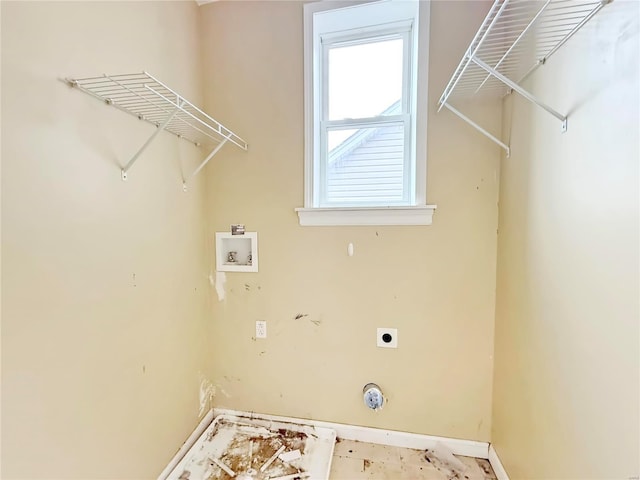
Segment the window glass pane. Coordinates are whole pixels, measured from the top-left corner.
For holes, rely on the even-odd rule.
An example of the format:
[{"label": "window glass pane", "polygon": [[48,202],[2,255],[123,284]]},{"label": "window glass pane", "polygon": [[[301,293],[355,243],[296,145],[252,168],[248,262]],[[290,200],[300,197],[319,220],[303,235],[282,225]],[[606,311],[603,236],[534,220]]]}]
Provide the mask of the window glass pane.
[{"label": "window glass pane", "polygon": [[396,123],[381,126],[347,130],[332,130],[327,133],[328,149],[328,161],[326,167],[326,180],[324,197],[327,204],[339,203],[344,204],[399,202],[404,201],[404,125]]},{"label": "window glass pane", "polygon": [[348,118],[362,118],[401,113],[403,65],[403,39],[397,38],[355,45],[330,48],[328,52],[328,120],[338,120]]}]

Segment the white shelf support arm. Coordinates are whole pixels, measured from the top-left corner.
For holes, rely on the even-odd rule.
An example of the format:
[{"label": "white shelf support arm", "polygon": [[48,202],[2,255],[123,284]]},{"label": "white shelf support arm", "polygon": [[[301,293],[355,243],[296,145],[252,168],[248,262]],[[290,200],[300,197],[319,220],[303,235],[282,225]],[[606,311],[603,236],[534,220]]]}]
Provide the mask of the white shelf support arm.
[{"label": "white shelf support arm", "polygon": [[557,118],[562,122],[562,131],[565,132],[567,128],[567,117],[561,114],[538,99],[519,85],[491,67],[481,60],[473,56],[471,60],[477,65],[518,93],[531,102],[539,106]]},{"label": "white shelf support arm", "polygon": [[510,156],[510,147],[496,137],[480,126],[475,122],[447,103],[443,103],[442,105],[463,120],[480,132],[497,144],[506,151],[506,157],[509,158]]},{"label": "white shelf support arm", "polygon": [[[189,177],[189,181],[197,175],[206,165],[217,153],[224,145],[229,139],[229,137],[225,137],[209,154]],[[183,189],[186,193],[187,187],[187,183],[186,179],[183,183]]]},{"label": "white shelf support arm", "polygon": [[122,169],[121,174],[123,180],[127,180],[127,174],[129,170],[134,164],[138,158],[143,152],[163,130],[164,130],[174,117],[182,108],[180,103],[169,115],[162,125],[158,126],[156,130],[147,140]]}]

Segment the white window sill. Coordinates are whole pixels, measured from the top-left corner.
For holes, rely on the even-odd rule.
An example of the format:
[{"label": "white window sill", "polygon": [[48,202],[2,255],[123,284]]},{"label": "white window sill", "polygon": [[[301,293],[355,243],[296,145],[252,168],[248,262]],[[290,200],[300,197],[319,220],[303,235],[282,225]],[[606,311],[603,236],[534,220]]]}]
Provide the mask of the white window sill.
[{"label": "white window sill", "polygon": [[301,226],[347,226],[366,225],[371,226],[394,225],[431,225],[436,205],[424,205],[420,206],[396,207],[352,207],[330,208],[296,208]]}]

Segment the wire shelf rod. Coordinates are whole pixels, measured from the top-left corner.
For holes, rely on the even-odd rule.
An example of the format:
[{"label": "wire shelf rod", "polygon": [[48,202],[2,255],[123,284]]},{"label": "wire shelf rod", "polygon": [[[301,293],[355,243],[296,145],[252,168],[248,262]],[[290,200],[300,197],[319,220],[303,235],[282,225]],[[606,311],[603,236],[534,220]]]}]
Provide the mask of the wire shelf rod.
[{"label": "wire shelf rod", "polygon": [[504,18],[506,17],[501,17],[501,21],[499,25],[495,27],[491,30],[493,36],[497,34],[495,32],[508,31],[515,25],[521,24],[524,25],[528,24],[530,22],[531,16],[530,12],[523,12],[523,13],[511,16],[511,20]]},{"label": "wire shelf rod", "polygon": [[[147,102],[152,104],[158,108],[162,110],[165,110],[163,106],[160,104],[156,102],[152,101],[153,100],[142,96],[138,93],[133,91],[126,86],[122,84],[116,80],[112,79],[112,81],[118,85],[119,85],[125,90],[131,93],[137,97],[146,100]],[[177,96],[177,100],[179,103],[179,96],[175,95]],[[178,107],[178,104],[173,106]]]},{"label": "wire shelf rod", "polygon": [[[499,99],[513,90],[561,120],[563,132],[567,124],[567,117],[547,105],[519,85],[547,60],[611,0],[546,0],[542,1],[520,0],[495,0],[453,73],[438,102],[438,112],[444,107],[452,111],[451,100],[460,97],[464,99],[484,95]],[[487,136],[487,132],[456,110],[455,114]],[[520,77],[518,81],[511,80]],[[488,137],[495,141],[499,139]]]},{"label": "wire shelf rod", "polygon": [[127,164],[123,167],[122,172],[122,178],[126,181],[128,171],[135,163],[144,150],[146,149],[157,136],[160,132],[164,130],[171,120],[175,114],[177,114],[181,106],[177,106],[170,116],[166,119],[165,123],[158,128],[147,140],[134,155]]},{"label": "wire shelf rod", "polygon": [[[212,140],[216,142],[219,142],[220,140],[205,131],[197,127],[190,124],[185,120],[179,119],[182,120],[185,124],[180,127],[182,132],[181,136],[186,137],[188,134],[190,129],[191,129],[195,130],[208,137]],[[194,142],[195,144],[195,139]]]},{"label": "wire shelf rod", "polygon": [[[221,130],[223,126],[216,121],[217,129],[215,129],[194,115],[184,109],[183,112],[193,119],[205,126],[209,128],[219,134],[224,136]],[[225,128],[230,136],[229,141],[235,144],[241,148],[245,148],[236,141],[233,137],[239,138],[229,130]],[[147,88],[168,102],[173,103],[171,100],[165,97],[161,94],[152,89],[151,87],[147,86]],[[198,112],[208,117],[205,113],[196,108]]]},{"label": "wire shelf rod", "polygon": [[573,9],[570,11],[578,11],[586,13],[591,10],[598,5],[601,1],[596,1],[591,3],[585,4],[580,4],[580,7],[576,7],[572,5],[560,6],[562,5],[554,5],[548,9],[549,14],[553,14],[553,12],[557,12],[562,10]]},{"label": "wire shelf rod", "polygon": [[[495,64],[493,68],[497,70],[506,58],[528,32],[542,14],[549,4],[550,4],[551,0],[547,0],[546,2],[514,42],[504,54],[500,60]],[[477,89],[476,93],[483,87],[490,75],[488,73],[486,77]]]},{"label": "wire shelf rod", "polygon": [[[246,143],[239,137],[229,130],[224,127],[218,122],[200,109],[192,104],[151,75],[145,72],[139,76],[127,74],[117,75],[112,75],[109,77],[124,77],[137,79],[147,77],[151,79],[165,90],[176,97],[185,101],[188,108],[191,108],[204,117],[215,124],[217,128],[213,128],[201,119],[192,114],[185,109],[182,110],[195,120],[199,122],[220,135],[224,136],[223,129],[231,135],[230,141],[241,148],[246,149]],[[150,87],[146,82],[144,87],[173,105],[175,105],[175,103],[157,90]]]},{"label": "wire shelf rod", "polygon": [[193,143],[199,143],[196,139],[191,140],[189,134],[191,130],[195,130],[202,134],[206,136],[215,142],[219,142],[221,140],[215,137],[203,130],[190,124],[185,120],[176,115],[176,119],[183,123],[178,125],[173,124],[173,119],[170,124],[172,132],[176,134],[182,138],[188,139]]},{"label": "wire shelf rod", "polygon": [[[513,27],[512,28],[513,31],[489,38],[487,40],[479,52],[483,52],[492,47],[501,47],[506,51],[510,45],[518,39],[520,32],[527,28],[528,24],[523,23]],[[561,31],[568,32],[574,28],[575,22],[547,24],[543,25],[538,21],[537,25],[532,29],[528,30],[526,37],[529,42],[534,42],[545,36],[549,31]]]},{"label": "wire shelf rod", "polygon": [[[110,105],[119,110],[123,112],[133,116],[140,119],[140,116],[131,110],[122,107],[116,103],[111,103]],[[93,91],[83,89],[84,92],[97,99],[104,102],[104,101],[109,100],[92,92]],[[160,124],[157,122],[148,122],[157,128]],[[70,83],[72,83],[76,80],[70,80]],[[195,141],[191,143],[196,143]]]},{"label": "wire shelf rod", "polygon": [[[221,127],[222,127],[222,125],[203,111],[191,103],[187,101],[188,107],[193,109],[203,116],[217,125]],[[168,91],[178,96],[180,96],[168,87],[153,77],[151,75],[147,74],[151,78],[157,83],[163,87]],[[187,100],[183,98],[183,100],[185,100],[186,101]]]},{"label": "wire shelf rod", "polygon": [[[572,21],[571,25],[574,25],[582,20],[586,14],[589,14],[594,10],[590,8],[588,9],[571,11],[560,14],[550,15],[546,11],[539,23],[542,26],[552,23]],[[499,26],[493,28],[489,37],[504,35],[502,32],[513,32],[514,28],[520,25],[527,25],[531,19],[531,15],[522,14],[511,20],[503,20]]]},{"label": "wire shelf rod", "polygon": [[[77,80],[78,82],[82,82],[83,85],[92,85],[94,89],[97,89],[107,87],[112,87],[114,81],[109,75],[104,77],[98,77],[94,80],[90,81],[86,80]],[[143,85],[149,82],[149,78],[137,78],[135,79],[131,79],[126,81],[128,85]],[[101,84],[105,87],[100,87]]]},{"label": "wire shelf rod", "polygon": [[597,7],[586,17],[562,40],[555,46],[549,54],[547,54],[546,59],[547,59],[551,56],[579,30],[585,24],[607,4],[613,0],[602,0],[599,6]]},{"label": "wire shelf rod", "polygon": [[578,8],[572,10],[562,11],[555,10],[559,13],[549,13],[544,16],[545,21],[549,21],[557,19],[561,19],[565,20],[569,18],[572,18],[577,16],[580,21],[583,17],[593,11],[595,7],[588,6],[590,7]]},{"label": "wire shelf rod", "polygon": [[173,90],[146,72],[136,73],[82,77],[67,79],[68,83],[99,100],[129,114],[154,126],[156,129],[122,169],[122,177],[126,180],[127,173],[154,139],[164,130],[196,145],[213,144],[211,152],[193,175],[197,174],[210,159],[225,143],[232,143],[246,151],[247,145],[244,140]]},{"label": "wire shelf rod", "polygon": [[553,33],[562,33],[565,35],[575,27],[575,23],[568,23],[566,24],[562,24],[541,26],[536,30],[537,38],[543,38]]},{"label": "wire shelf rod", "polygon": [[[192,105],[190,105],[197,113],[214,122],[217,128],[213,128],[201,119],[184,109],[183,112],[193,119],[206,127],[223,136],[229,136],[229,141],[246,150],[246,144],[243,140],[221,124],[210,117],[204,112]],[[166,101],[170,102],[172,101],[150,87],[146,86],[152,91],[162,98],[166,99]],[[225,134],[222,130],[226,132]]]},{"label": "wire shelf rod", "polygon": [[[471,76],[467,71],[469,50],[474,49],[476,57],[497,67],[496,71],[515,73],[522,61],[519,57],[531,51],[530,44],[534,42],[533,52],[535,56],[534,67],[540,65],[539,56],[547,57],[553,49],[568,33],[573,31],[588,20],[584,18],[595,15],[594,10],[600,9],[607,0],[580,2],[576,3],[576,0],[548,0],[542,9],[533,2],[513,0],[509,3],[500,0],[496,0],[490,10],[465,55],[461,61],[456,72],[452,77],[440,100],[440,106],[445,99],[452,94],[458,84],[463,84],[475,81],[477,74]],[[488,83],[490,75],[485,73],[481,75]],[[479,84],[475,88],[480,91]]]},{"label": "wire shelf rod", "polygon": [[86,77],[74,77],[74,81],[75,80],[84,84],[94,83],[98,82],[103,81],[108,78],[113,78],[128,77],[134,79],[147,78],[144,73],[136,73],[138,74],[118,75],[112,75],[114,74],[108,75],[104,74],[100,76]]},{"label": "wire shelf rod", "polygon": [[559,18],[553,18],[545,19],[545,21],[541,22],[541,28],[548,26],[550,27],[562,25],[562,22],[572,22],[567,25],[572,25],[572,27],[582,20],[584,17],[584,15],[574,15],[576,16],[571,16]]},{"label": "wire shelf rod", "polygon": [[[504,52],[506,50],[505,49],[504,45],[500,44],[496,44],[496,45],[486,49],[483,49],[480,55],[480,56],[485,57],[488,55],[496,54],[500,54]],[[526,48],[526,44],[519,44],[515,49],[514,51],[517,51],[519,49]]]},{"label": "wire shelf rod", "polygon": [[448,97],[454,89],[459,79],[463,74],[470,62],[469,51],[480,37],[481,38],[476,49],[481,45],[484,39],[489,32],[491,27],[499,18],[501,13],[507,5],[509,0],[505,0],[494,15],[494,11],[502,0],[496,0],[492,6],[483,23],[483,26],[491,17],[491,21],[481,36],[482,28],[477,32],[473,39],[469,48],[460,63],[456,71],[462,69],[456,78],[452,78],[450,82],[445,89],[440,99],[438,111],[440,111],[443,105],[446,101]]}]

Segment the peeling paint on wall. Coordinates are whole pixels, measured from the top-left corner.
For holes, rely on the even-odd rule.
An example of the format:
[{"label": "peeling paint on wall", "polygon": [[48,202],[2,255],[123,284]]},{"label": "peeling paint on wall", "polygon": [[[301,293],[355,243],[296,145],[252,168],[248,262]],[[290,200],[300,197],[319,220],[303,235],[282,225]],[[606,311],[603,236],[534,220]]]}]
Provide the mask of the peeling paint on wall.
[{"label": "peeling paint on wall", "polygon": [[224,286],[226,282],[226,276],[225,272],[216,271],[215,282],[210,275],[210,281],[215,287],[219,302],[220,301],[224,301],[226,294]]},{"label": "peeling paint on wall", "polygon": [[199,417],[203,417],[205,413],[209,411],[213,406],[213,400],[215,396],[215,388],[213,384],[201,373],[199,375],[200,380],[199,401],[200,405],[199,412]]},{"label": "peeling paint on wall", "polygon": [[[231,395],[220,385],[214,384],[203,375],[200,371],[199,376],[200,385],[199,388],[199,417],[203,417],[208,411],[214,407],[214,399],[220,394],[227,398],[231,398]],[[233,380],[240,381],[240,379],[234,377]],[[229,381],[228,377],[224,378]]]}]

